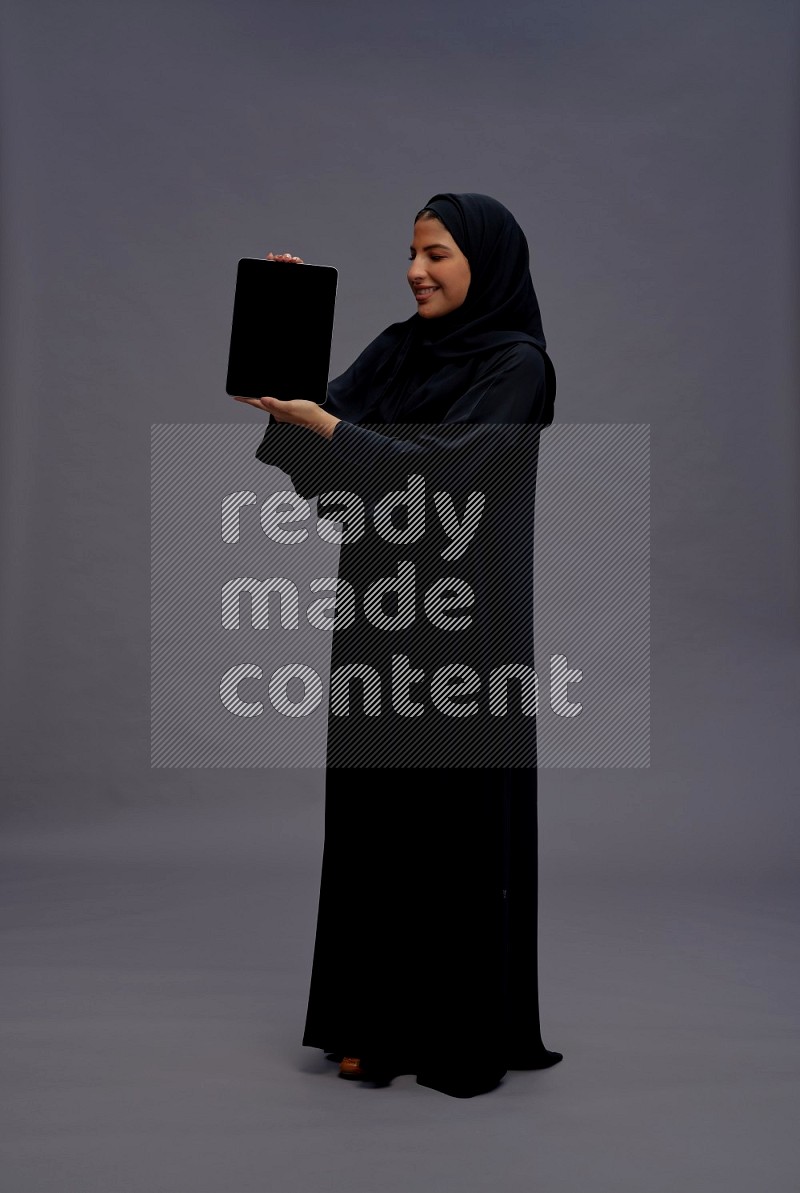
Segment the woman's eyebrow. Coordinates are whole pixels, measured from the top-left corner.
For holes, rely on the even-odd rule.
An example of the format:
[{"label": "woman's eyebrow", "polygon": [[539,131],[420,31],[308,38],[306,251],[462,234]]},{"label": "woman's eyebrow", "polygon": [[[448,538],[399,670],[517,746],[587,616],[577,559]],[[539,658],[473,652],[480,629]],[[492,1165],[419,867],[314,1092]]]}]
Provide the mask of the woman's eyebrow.
[{"label": "woman's eyebrow", "polygon": [[[445,249],[449,251],[449,246],[439,243],[435,243],[423,246],[423,252],[433,248],[438,248]],[[413,245],[409,246],[410,251],[415,251]]]}]

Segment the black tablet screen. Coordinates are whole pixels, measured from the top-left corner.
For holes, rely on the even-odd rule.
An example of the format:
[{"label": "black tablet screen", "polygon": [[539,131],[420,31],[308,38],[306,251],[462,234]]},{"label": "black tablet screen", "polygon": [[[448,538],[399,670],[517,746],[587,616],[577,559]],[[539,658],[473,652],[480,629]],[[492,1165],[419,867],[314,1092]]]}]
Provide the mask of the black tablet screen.
[{"label": "black tablet screen", "polygon": [[299,398],[323,403],[326,397],[338,271],[333,267],[245,258],[238,263],[226,388],[227,394],[250,397],[271,396],[284,400]]}]

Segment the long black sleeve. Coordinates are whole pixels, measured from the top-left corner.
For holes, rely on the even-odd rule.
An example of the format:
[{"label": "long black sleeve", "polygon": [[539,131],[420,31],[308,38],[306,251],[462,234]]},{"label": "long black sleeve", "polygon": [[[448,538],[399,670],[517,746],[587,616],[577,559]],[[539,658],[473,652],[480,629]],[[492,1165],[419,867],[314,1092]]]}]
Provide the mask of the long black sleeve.
[{"label": "long black sleeve", "polygon": [[363,425],[342,419],[336,427],[330,440],[295,424],[269,424],[255,456],[264,462],[276,466],[289,475],[299,495],[309,498],[324,492],[348,490],[367,499],[406,477],[407,473],[455,469],[467,479],[471,471],[502,464],[503,452],[523,434],[530,434],[544,413],[546,397],[544,360],[536,348],[520,343],[505,350],[492,365],[448,410],[446,420],[438,423]]}]

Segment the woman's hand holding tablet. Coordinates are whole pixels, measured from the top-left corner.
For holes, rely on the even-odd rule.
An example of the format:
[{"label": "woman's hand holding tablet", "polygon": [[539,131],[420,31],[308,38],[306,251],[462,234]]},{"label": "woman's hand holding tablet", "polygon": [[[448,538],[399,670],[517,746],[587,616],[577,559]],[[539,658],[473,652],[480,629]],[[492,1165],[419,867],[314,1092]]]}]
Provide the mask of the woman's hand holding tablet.
[{"label": "woman's hand holding tablet", "polygon": [[328,439],[332,437],[335,427],[341,420],[325,411],[317,404],[304,399],[282,400],[269,396],[254,398],[232,395],[236,401],[244,402],[268,412],[278,422],[287,422],[302,426]]}]

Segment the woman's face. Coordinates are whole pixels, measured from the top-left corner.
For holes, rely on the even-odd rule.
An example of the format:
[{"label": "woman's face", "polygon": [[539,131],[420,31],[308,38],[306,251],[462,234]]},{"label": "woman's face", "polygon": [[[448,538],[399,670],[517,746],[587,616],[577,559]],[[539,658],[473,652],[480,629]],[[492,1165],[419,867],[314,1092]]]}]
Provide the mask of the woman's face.
[{"label": "woman's face", "polygon": [[471,274],[468,260],[439,219],[420,219],[415,223],[411,254],[411,264],[406,276],[417,300],[417,307],[420,317],[433,318],[444,315],[462,305],[468,292]]}]

